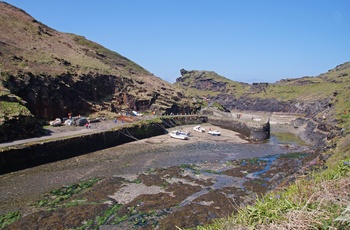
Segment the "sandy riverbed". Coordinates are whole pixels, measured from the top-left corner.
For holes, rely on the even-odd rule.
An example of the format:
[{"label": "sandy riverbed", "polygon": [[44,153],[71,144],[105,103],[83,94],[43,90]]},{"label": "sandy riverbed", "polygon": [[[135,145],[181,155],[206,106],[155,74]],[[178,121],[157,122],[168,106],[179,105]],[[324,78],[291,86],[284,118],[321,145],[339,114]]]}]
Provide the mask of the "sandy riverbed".
[{"label": "sandy riverbed", "polygon": [[209,128],[221,130],[222,136],[212,136],[205,133],[199,133],[191,130],[193,126],[181,126],[175,128],[191,131],[191,139],[184,141],[171,138],[167,134],[134,142],[73,158],[43,165],[36,167],[2,175],[0,177],[0,186],[1,190],[0,197],[0,210],[1,214],[18,209],[26,209],[26,207],[39,199],[42,194],[55,188],[74,183],[78,181],[94,177],[109,177],[122,174],[130,177],[150,167],[162,167],[171,162],[165,162],[157,164],[155,159],[166,156],[151,156],[157,152],[161,152],[163,147],[165,149],[170,146],[178,146],[186,144],[202,142],[211,142],[216,141],[234,143],[247,143],[249,142],[241,138],[240,134],[232,131],[206,124],[202,126],[208,130]]},{"label": "sandy riverbed", "polygon": [[[288,145],[251,144],[238,133],[207,124],[202,125],[206,130],[213,129],[221,130],[221,136],[211,136],[206,133],[198,133],[192,130],[193,126],[181,126],[168,130],[179,129],[192,132],[191,138],[185,141],[170,138],[167,134],[130,143],[77,157],[7,174],[0,176],[0,215],[13,211],[20,210],[22,214],[27,215],[34,211],[39,211],[33,205],[51,190],[94,178],[101,178],[106,183],[111,180],[119,180],[113,183],[113,189],[107,196],[115,201],[128,207],[142,197],[147,197],[145,204],[154,198],[161,202],[160,194],[165,194],[170,197],[162,203],[175,207],[184,206],[184,210],[180,211],[174,210],[173,214],[177,213],[173,221],[169,213],[168,221],[173,224],[176,219],[181,220],[179,212],[184,218],[188,214],[185,207],[191,207],[191,201],[211,194],[208,201],[203,201],[206,207],[212,202],[216,203],[222,194],[233,196],[240,194],[238,187],[245,183],[252,182],[250,189],[254,192],[267,189],[267,187],[258,188],[254,187],[256,183],[254,178],[247,178],[248,174],[263,169],[265,163],[261,165],[246,165],[239,169],[226,164],[233,161],[263,156],[271,156],[285,152],[290,152],[304,150],[299,148]],[[208,177],[208,173],[195,174],[190,170],[180,173],[181,165],[196,165],[206,171],[226,172],[226,176],[220,178],[216,172]],[[298,167],[295,163],[286,165],[280,163],[284,169],[271,168],[278,173],[286,169],[290,170]],[[118,178],[123,178],[122,180],[132,181],[137,179],[144,182],[140,184],[121,182]],[[220,205],[222,213],[228,213],[230,205],[226,207],[225,202]],[[162,178],[155,179],[153,174],[145,173],[151,171],[158,171]],[[184,191],[189,188],[187,197],[176,195],[180,191]],[[101,188],[100,194],[110,189],[106,186]],[[167,189],[156,183],[165,183],[169,184]],[[279,129],[288,131],[289,127],[283,125]],[[174,197],[178,197],[178,204],[173,204]],[[183,226],[193,226],[194,223],[188,223]],[[204,193],[200,191],[198,186],[202,187]],[[34,224],[36,223],[23,221],[27,224]],[[120,187],[115,184],[125,184]],[[203,210],[203,216],[208,211]],[[197,207],[198,213],[202,209]],[[230,184],[236,184],[233,188]],[[215,202],[209,199],[216,199]],[[214,205],[211,209],[216,209]]]}]

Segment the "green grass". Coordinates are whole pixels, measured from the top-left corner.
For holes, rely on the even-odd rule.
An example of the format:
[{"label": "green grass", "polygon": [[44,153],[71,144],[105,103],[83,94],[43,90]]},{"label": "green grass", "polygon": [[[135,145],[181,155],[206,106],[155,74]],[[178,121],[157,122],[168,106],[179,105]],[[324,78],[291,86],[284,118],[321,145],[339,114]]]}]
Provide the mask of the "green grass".
[{"label": "green grass", "polygon": [[265,92],[256,93],[250,96],[261,98],[276,98],[281,101],[300,100],[320,100],[326,98],[331,98],[333,94],[336,90],[342,90],[346,83],[338,84],[340,83],[332,83],[325,82],[317,84],[297,85],[281,85],[275,84],[268,87]]},{"label": "green grass", "polygon": [[[213,72],[209,71],[191,71],[183,75],[183,83],[177,82],[174,85],[184,90],[186,94],[196,97],[213,97],[221,93],[221,89],[227,94],[231,94],[235,97],[239,97],[243,95],[245,91],[250,87],[241,83],[230,80]],[[197,81],[201,81],[205,80],[215,83],[225,84],[224,88],[220,87],[220,91],[215,91],[202,89],[198,90],[195,86]]]},{"label": "green grass", "polygon": [[221,111],[225,111],[224,107],[220,104],[218,102],[214,102],[213,104],[213,108],[214,107],[219,110]]},{"label": "green grass", "polygon": [[346,89],[346,88],[341,91],[340,92],[339,96],[337,96],[334,102],[335,109],[336,113],[336,117],[338,121],[340,127],[347,128],[347,130],[349,130],[350,124],[350,89]]},{"label": "green grass", "polygon": [[109,66],[113,66],[117,65],[124,68],[127,74],[130,68],[141,73],[148,74],[150,73],[144,69],[140,66],[123,56],[113,51],[109,50],[104,47],[81,36],[75,35],[73,35],[73,37],[74,41],[83,46],[89,49],[89,51],[85,54],[95,59],[100,59],[101,61]]},{"label": "green grass", "polygon": [[31,114],[29,110],[24,106],[17,102],[14,102],[0,101],[0,108],[1,108],[0,112],[0,116],[8,116],[25,115],[29,115]]}]

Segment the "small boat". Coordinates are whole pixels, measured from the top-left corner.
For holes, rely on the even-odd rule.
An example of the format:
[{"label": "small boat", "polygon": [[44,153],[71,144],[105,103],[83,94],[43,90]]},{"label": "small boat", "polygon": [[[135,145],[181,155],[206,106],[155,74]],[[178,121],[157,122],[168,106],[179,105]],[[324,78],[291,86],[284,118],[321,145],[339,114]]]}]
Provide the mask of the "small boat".
[{"label": "small boat", "polygon": [[177,130],[173,131],[168,134],[173,138],[177,139],[188,140],[189,138],[189,136],[183,134]]},{"label": "small boat", "polygon": [[183,135],[190,137],[190,132],[184,131],[183,131],[179,130],[181,131],[177,130],[178,134]]},{"label": "small boat", "polygon": [[208,131],[208,134],[215,136],[217,136],[221,135],[221,132],[217,130],[212,130]]},{"label": "small boat", "polygon": [[203,128],[199,125],[197,127],[196,125],[193,129],[194,131],[201,132],[205,132],[205,129]]}]

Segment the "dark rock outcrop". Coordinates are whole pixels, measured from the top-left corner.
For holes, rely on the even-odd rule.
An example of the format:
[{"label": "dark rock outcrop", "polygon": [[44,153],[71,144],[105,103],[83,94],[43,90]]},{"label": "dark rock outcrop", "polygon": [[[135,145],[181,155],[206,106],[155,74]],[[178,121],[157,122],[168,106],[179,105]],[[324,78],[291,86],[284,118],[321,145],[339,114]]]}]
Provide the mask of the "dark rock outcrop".
[{"label": "dark rock outcrop", "polygon": [[24,139],[32,137],[37,137],[45,133],[35,117],[30,115],[19,115],[15,117],[13,117],[3,122],[0,129],[0,142],[4,142],[11,141],[17,139]]},{"label": "dark rock outcrop", "polygon": [[[137,101],[126,93],[123,89],[122,81],[115,76],[111,75],[105,75],[97,74],[83,75],[76,78],[70,74],[66,74],[54,77],[42,75],[37,76],[30,73],[26,73],[18,76],[11,76],[3,83],[13,94],[17,95],[26,101],[28,109],[38,118],[51,119],[57,117],[65,117],[68,113],[77,114],[88,114],[97,110],[106,103],[105,98],[109,98],[110,102],[114,99],[115,105],[124,104],[125,99],[134,108],[138,109],[136,105]],[[112,110],[109,106],[108,110]]]},{"label": "dark rock outcrop", "polygon": [[40,136],[44,132],[41,126],[38,122],[36,118],[32,115],[25,105],[27,103],[19,97],[12,94],[7,89],[0,87],[0,142],[4,142],[9,141],[16,139],[24,139],[24,138]]},{"label": "dark rock outcrop", "polygon": [[327,109],[329,105],[329,99],[325,99],[318,101],[319,100],[311,101],[296,101],[292,100],[288,101],[282,101],[274,98],[266,99],[259,98],[255,98],[244,96],[237,99],[231,104],[230,109],[247,110],[257,111],[276,112],[297,113],[304,114],[309,117],[311,117]]}]

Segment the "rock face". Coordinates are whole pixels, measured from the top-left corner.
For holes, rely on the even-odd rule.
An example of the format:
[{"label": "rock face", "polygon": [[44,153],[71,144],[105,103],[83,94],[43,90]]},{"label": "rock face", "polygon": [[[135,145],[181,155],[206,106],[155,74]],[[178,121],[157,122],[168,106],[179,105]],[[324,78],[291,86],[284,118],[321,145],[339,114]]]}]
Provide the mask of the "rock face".
[{"label": "rock face", "polygon": [[309,101],[311,102],[303,101],[297,101],[293,100],[289,101],[283,101],[273,98],[267,99],[253,98],[246,96],[245,97],[241,97],[235,100],[235,102],[232,108],[234,109],[243,110],[265,111],[268,112],[278,112],[297,113],[304,114],[310,116],[317,114],[323,111],[328,108],[329,103],[330,99],[325,99],[318,101]]},{"label": "rock face", "polygon": [[182,76],[176,79],[176,85],[182,88],[189,88],[199,90],[203,95],[208,92],[214,92],[218,95],[228,95],[232,94],[233,95],[242,88],[249,84],[234,82],[219,75],[212,71],[195,71],[197,70],[189,71],[182,69],[181,68],[180,72]]},{"label": "rock face", "polygon": [[29,135],[33,137],[42,134],[42,129],[36,119],[25,106],[26,102],[15,96],[10,94],[7,89],[0,86],[0,114],[3,114],[0,117],[0,142],[8,141],[19,138],[25,138]]},{"label": "rock face", "polygon": [[[170,110],[177,99],[180,102],[182,98],[182,94],[172,95],[175,92],[170,88],[165,88],[163,93],[144,88],[140,82],[137,82],[132,79],[112,75],[93,73],[81,75],[77,78],[71,74],[62,74],[53,78],[45,75],[34,75],[31,73],[26,73],[15,76],[9,76],[3,84],[14,94],[24,99],[27,103],[28,108],[37,118],[51,119],[55,117],[65,117],[68,113],[77,114],[89,114],[94,112],[106,110],[113,112],[120,112],[122,108],[127,108],[139,111],[147,110],[152,108],[162,110],[161,106],[157,107],[154,103],[161,102],[165,108],[164,110]],[[178,106],[173,112],[186,111],[191,111],[190,106]]]}]

